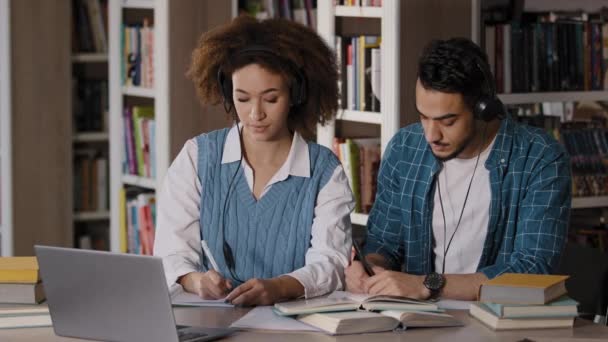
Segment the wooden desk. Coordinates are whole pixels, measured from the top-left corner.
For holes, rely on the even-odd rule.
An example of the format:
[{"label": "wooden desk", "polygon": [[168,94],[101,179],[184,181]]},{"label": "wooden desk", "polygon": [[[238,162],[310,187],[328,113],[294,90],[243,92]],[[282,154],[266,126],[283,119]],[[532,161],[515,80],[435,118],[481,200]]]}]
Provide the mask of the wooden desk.
[{"label": "wooden desk", "polygon": [[[574,341],[578,340],[587,342],[608,341],[608,327],[595,324],[589,321],[577,320],[574,329],[530,330],[495,332],[487,328],[473,318],[468,316],[467,311],[449,311],[456,317],[465,323],[465,327],[451,328],[417,328],[398,333],[381,333],[362,335],[329,336],[321,333],[294,333],[278,332],[246,331],[237,332],[225,341],[287,341],[293,342],[302,341],[346,341],[350,342],[365,341],[419,341],[436,342],[445,341],[450,342],[465,341],[469,342],[506,341],[519,341],[525,338],[538,342],[559,341]],[[175,308],[176,319],[179,324],[213,327],[226,327],[246,313],[249,309],[239,308]],[[80,340],[55,336],[52,328],[37,328],[0,330],[0,341],[21,342],[48,341],[80,341]]]}]

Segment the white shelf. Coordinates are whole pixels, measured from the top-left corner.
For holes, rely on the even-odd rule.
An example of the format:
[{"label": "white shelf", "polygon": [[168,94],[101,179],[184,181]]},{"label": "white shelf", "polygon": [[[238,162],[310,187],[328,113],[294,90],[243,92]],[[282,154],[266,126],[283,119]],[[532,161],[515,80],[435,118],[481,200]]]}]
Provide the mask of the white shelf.
[{"label": "white shelf", "polygon": [[122,178],[122,183],[128,185],[136,186],[148,189],[155,190],[156,188],[156,182],[154,179],[150,178],[143,177],[131,175],[123,175]]},{"label": "white shelf", "polygon": [[350,110],[343,110],[337,114],[337,119],[346,121],[382,125],[382,114],[379,112],[373,112]]},{"label": "white shelf", "polygon": [[154,9],[155,5],[155,4],[154,0],[122,0],[121,3],[122,8],[144,9]]},{"label": "white shelf", "polygon": [[350,217],[351,219],[351,223],[354,224],[365,226],[367,225],[368,215],[369,214],[351,213]]},{"label": "white shelf", "polygon": [[549,92],[527,93],[499,94],[499,97],[504,104],[525,104],[529,103],[552,102],[577,101],[608,101],[608,91],[567,91],[565,92]]},{"label": "white shelf", "polygon": [[122,89],[122,94],[128,96],[133,96],[147,98],[154,98],[155,96],[155,89],[153,88],[134,87],[132,86],[123,86]]},{"label": "white shelf", "polygon": [[92,221],[109,220],[110,218],[110,212],[108,211],[92,211],[88,212],[78,212],[74,213],[74,221],[80,221],[78,222],[87,221]]},{"label": "white shelf", "polygon": [[335,6],[335,16],[340,17],[348,17],[371,18],[382,18],[382,7],[360,6]]},{"label": "white shelf", "polygon": [[106,132],[84,132],[82,133],[78,133],[73,136],[73,140],[75,143],[98,142],[107,142],[109,138],[109,134]]},{"label": "white shelf", "polygon": [[105,53],[79,53],[72,55],[72,62],[79,63],[104,63],[108,61],[108,55]]},{"label": "white shelf", "polygon": [[592,196],[588,197],[573,197],[572,202],[572,209],[595,208],[608,207],[608,196]]}]

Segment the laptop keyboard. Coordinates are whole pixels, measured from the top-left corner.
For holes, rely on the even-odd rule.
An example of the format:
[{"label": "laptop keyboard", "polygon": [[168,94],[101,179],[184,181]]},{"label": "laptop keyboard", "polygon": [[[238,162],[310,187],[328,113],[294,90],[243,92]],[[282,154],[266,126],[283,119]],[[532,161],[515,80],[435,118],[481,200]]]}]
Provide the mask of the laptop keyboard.
[{"label": "laptop keyboard", "polygon": [[180,342],[194,342],[208,336],[208,335],[204,333],[196,332],[178,331],[178,337]]}]

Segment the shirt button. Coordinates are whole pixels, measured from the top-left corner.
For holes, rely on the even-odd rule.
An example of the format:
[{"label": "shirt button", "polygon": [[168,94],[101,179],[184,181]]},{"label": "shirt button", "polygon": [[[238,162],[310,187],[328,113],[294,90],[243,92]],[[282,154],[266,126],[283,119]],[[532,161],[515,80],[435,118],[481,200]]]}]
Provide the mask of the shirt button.
[{"label": "shirt button", "polygon": [[505,163],[505,159],[504,158],[499,161],[503,164]]}]

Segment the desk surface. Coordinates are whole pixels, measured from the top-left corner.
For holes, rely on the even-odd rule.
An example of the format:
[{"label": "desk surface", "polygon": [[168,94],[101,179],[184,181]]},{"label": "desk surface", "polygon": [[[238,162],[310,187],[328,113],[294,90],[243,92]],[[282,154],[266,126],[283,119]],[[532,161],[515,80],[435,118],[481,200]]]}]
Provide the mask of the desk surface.
[{"label": "desk surface", "polygon": [[[449,312],[466,324],[462,327],[452,328],[414,328],[398,333],[382,333],[358,335],[330,336],[320,333],[289,333],[289,341],[346,341],[350,342],[369,341],[372,335],[374,340],[387,341],[421,341],[426,340],[436,342],[445,341],[449,342],[464,341],[476,342],[497,341],[519,341],[525,338],[536,342],[545,341],[579,341],[591,342],[608,340],[608,327],[595,324],[585,320],[577,320],[574,329],[521,330],[517,331],[495,332],[487,328],[475,319],[469,316],[467,311],[451,311]],[[175,308],[175,312],[177,323],[187,325],[199,325],[209,327],[226,327],[249,311],[249,308]],[[52,328],[35,328],[0,330],[0,341],[22,342],[45,341],[78,341],[80,340],[55,336]],[[285,332],[240,331],[225,340],[230,341],[286,341]]]}]

